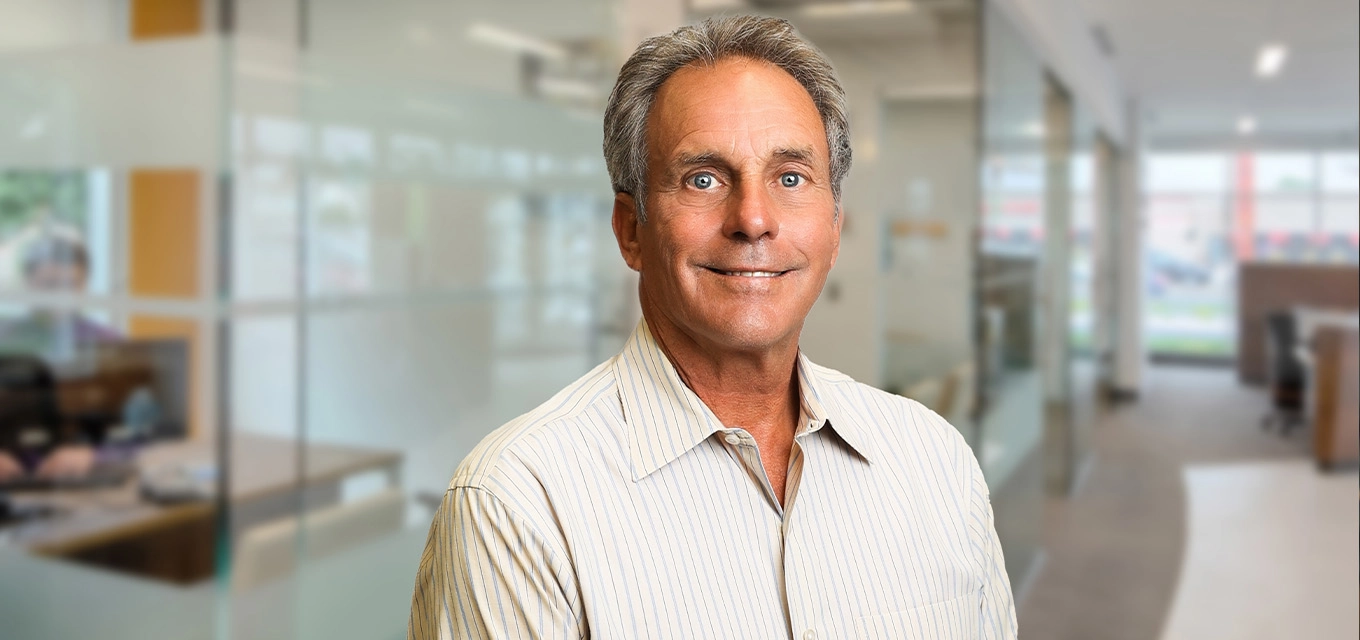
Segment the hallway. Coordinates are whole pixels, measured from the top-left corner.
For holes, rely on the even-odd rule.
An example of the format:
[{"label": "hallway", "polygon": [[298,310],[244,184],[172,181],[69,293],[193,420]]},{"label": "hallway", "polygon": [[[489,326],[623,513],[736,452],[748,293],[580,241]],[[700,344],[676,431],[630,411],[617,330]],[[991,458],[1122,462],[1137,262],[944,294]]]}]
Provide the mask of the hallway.
[{"label": "hallway", "polygon": [[[1163,366],[1151,368],[1142,398],[1107,410],[1096,425],[1093,460],[1071,499],[1050,499],[1046,507],[1046,559],[1018,608],[1023,639],[1177,640],[1192,637],[1240,638],[1273,637],[1235,632],[1255,612],[1283,625],[1319,622],[1310,638],[1355,638],[1357,626],[1356,483],[1354,472],[1317,476],[1308,457],[1309,433],[1299,431],[1287,438],[1260,430],[1258,420],[1268,407],[1264,393],[1237,385],[1233,370]],[[1308,540],[1290,540],[1288,533],[1300,529],[1299,510],[1316,504]],[[1206,617],[1230,611],[1212,636],[1188,634],[1185,629],[1204,629]],[[1256,589],[1201,590],[1206,575],[1208,585],[1252,585]],[[1256,531],[1254,536],[1216,536],[1231,527]],[[1238,600],[1220,609],[1228,593]],[[1273,547],[1252,543],[1263,539],[1272,541]],[[1257,625],[1255,633],[1267,633],[1269,627]],[[1322,597],[1336,589],[1341,595]]]}]

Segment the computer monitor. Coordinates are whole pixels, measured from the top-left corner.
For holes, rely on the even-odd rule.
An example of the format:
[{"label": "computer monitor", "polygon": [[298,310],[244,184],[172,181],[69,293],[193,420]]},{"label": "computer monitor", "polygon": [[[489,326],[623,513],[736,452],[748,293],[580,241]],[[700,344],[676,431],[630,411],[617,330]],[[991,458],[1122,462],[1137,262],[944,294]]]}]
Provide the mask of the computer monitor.
[{"label": "computer monitor", "polygon": [[109,439],[127,435],[115,432],[119,427],[137,426],[135,437],[138,441],[176,439],[187,435],[188,394],[189,384],[188,344],[183,339],[132,339],[99,343],[88,347],[74,365],[55,369],[58,410],[64,422],[81,430],[93,441],[102,443]]}]

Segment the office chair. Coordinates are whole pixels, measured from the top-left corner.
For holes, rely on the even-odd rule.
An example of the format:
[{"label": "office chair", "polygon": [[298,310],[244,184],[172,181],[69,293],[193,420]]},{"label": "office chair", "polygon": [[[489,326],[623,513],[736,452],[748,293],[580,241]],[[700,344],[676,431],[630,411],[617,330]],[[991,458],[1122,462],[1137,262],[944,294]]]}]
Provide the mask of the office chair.
[{"label": "office chair", "polygon": [[1295,428],[1303,424],[1306,387],[1306,374],[1294,351],[1297,341],[1298,332],[1294,315],[1285,309],[1269,313],[1266,318],[1266,348],[1269,386],[1272,404],[1272,409],[1263,416],[1261,426],[1267,430],[1278,423],[1282,435],[1287,435]]}]

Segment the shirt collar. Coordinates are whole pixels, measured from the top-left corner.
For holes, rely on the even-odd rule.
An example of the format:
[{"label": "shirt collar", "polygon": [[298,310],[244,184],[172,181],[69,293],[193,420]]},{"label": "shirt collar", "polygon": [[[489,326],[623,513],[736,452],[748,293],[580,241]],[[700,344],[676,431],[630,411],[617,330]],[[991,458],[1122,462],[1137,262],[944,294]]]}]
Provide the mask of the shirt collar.
[{"label": "shirt collar", "polygon": [[845,443],[867,462],[873,463],[876,455],[873,434],[869,424],[855,412],[845,408],[840,393],[835,393],[830,378],[835,377],[845,380],[849,380],[845,375],[812,363],[800,350],[798,358],[800,393],[803,411],[809,422],[808,431],[815,431],[828,425]]},{"label": "shirt collar", "polygon": [[[724,427],[716,416],[684,382],[649,330],[646,321],[642,320],[612,365],[619,390],[628,439],[628,447],[634,481],[638,481],[673,461]],[[798,359],[798,369],[802,410],[807,424],[799,429],[811,432],[828,425],[866,461],[872,459],[872,445],[867,432],[856,423],[845,419],[850,412],[840,411],[824,377],[828,371],[813,364],[800,352]]]}]

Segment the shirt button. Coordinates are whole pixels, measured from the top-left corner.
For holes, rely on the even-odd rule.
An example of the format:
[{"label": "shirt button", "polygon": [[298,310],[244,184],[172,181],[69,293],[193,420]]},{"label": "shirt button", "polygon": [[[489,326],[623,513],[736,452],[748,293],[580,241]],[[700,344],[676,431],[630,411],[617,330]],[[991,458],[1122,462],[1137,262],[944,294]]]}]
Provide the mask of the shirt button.
[{"label": "shirt button", "polygon": [[814,629],[809,629],[804,632],[803,636],[803,640],[816,640],[817,635]]},{"label": "shirt button", "polygon": [[729,444],[735,446],[742,444],[742,438],[735,434],[729,434],[725,436],[725,441]]}]

